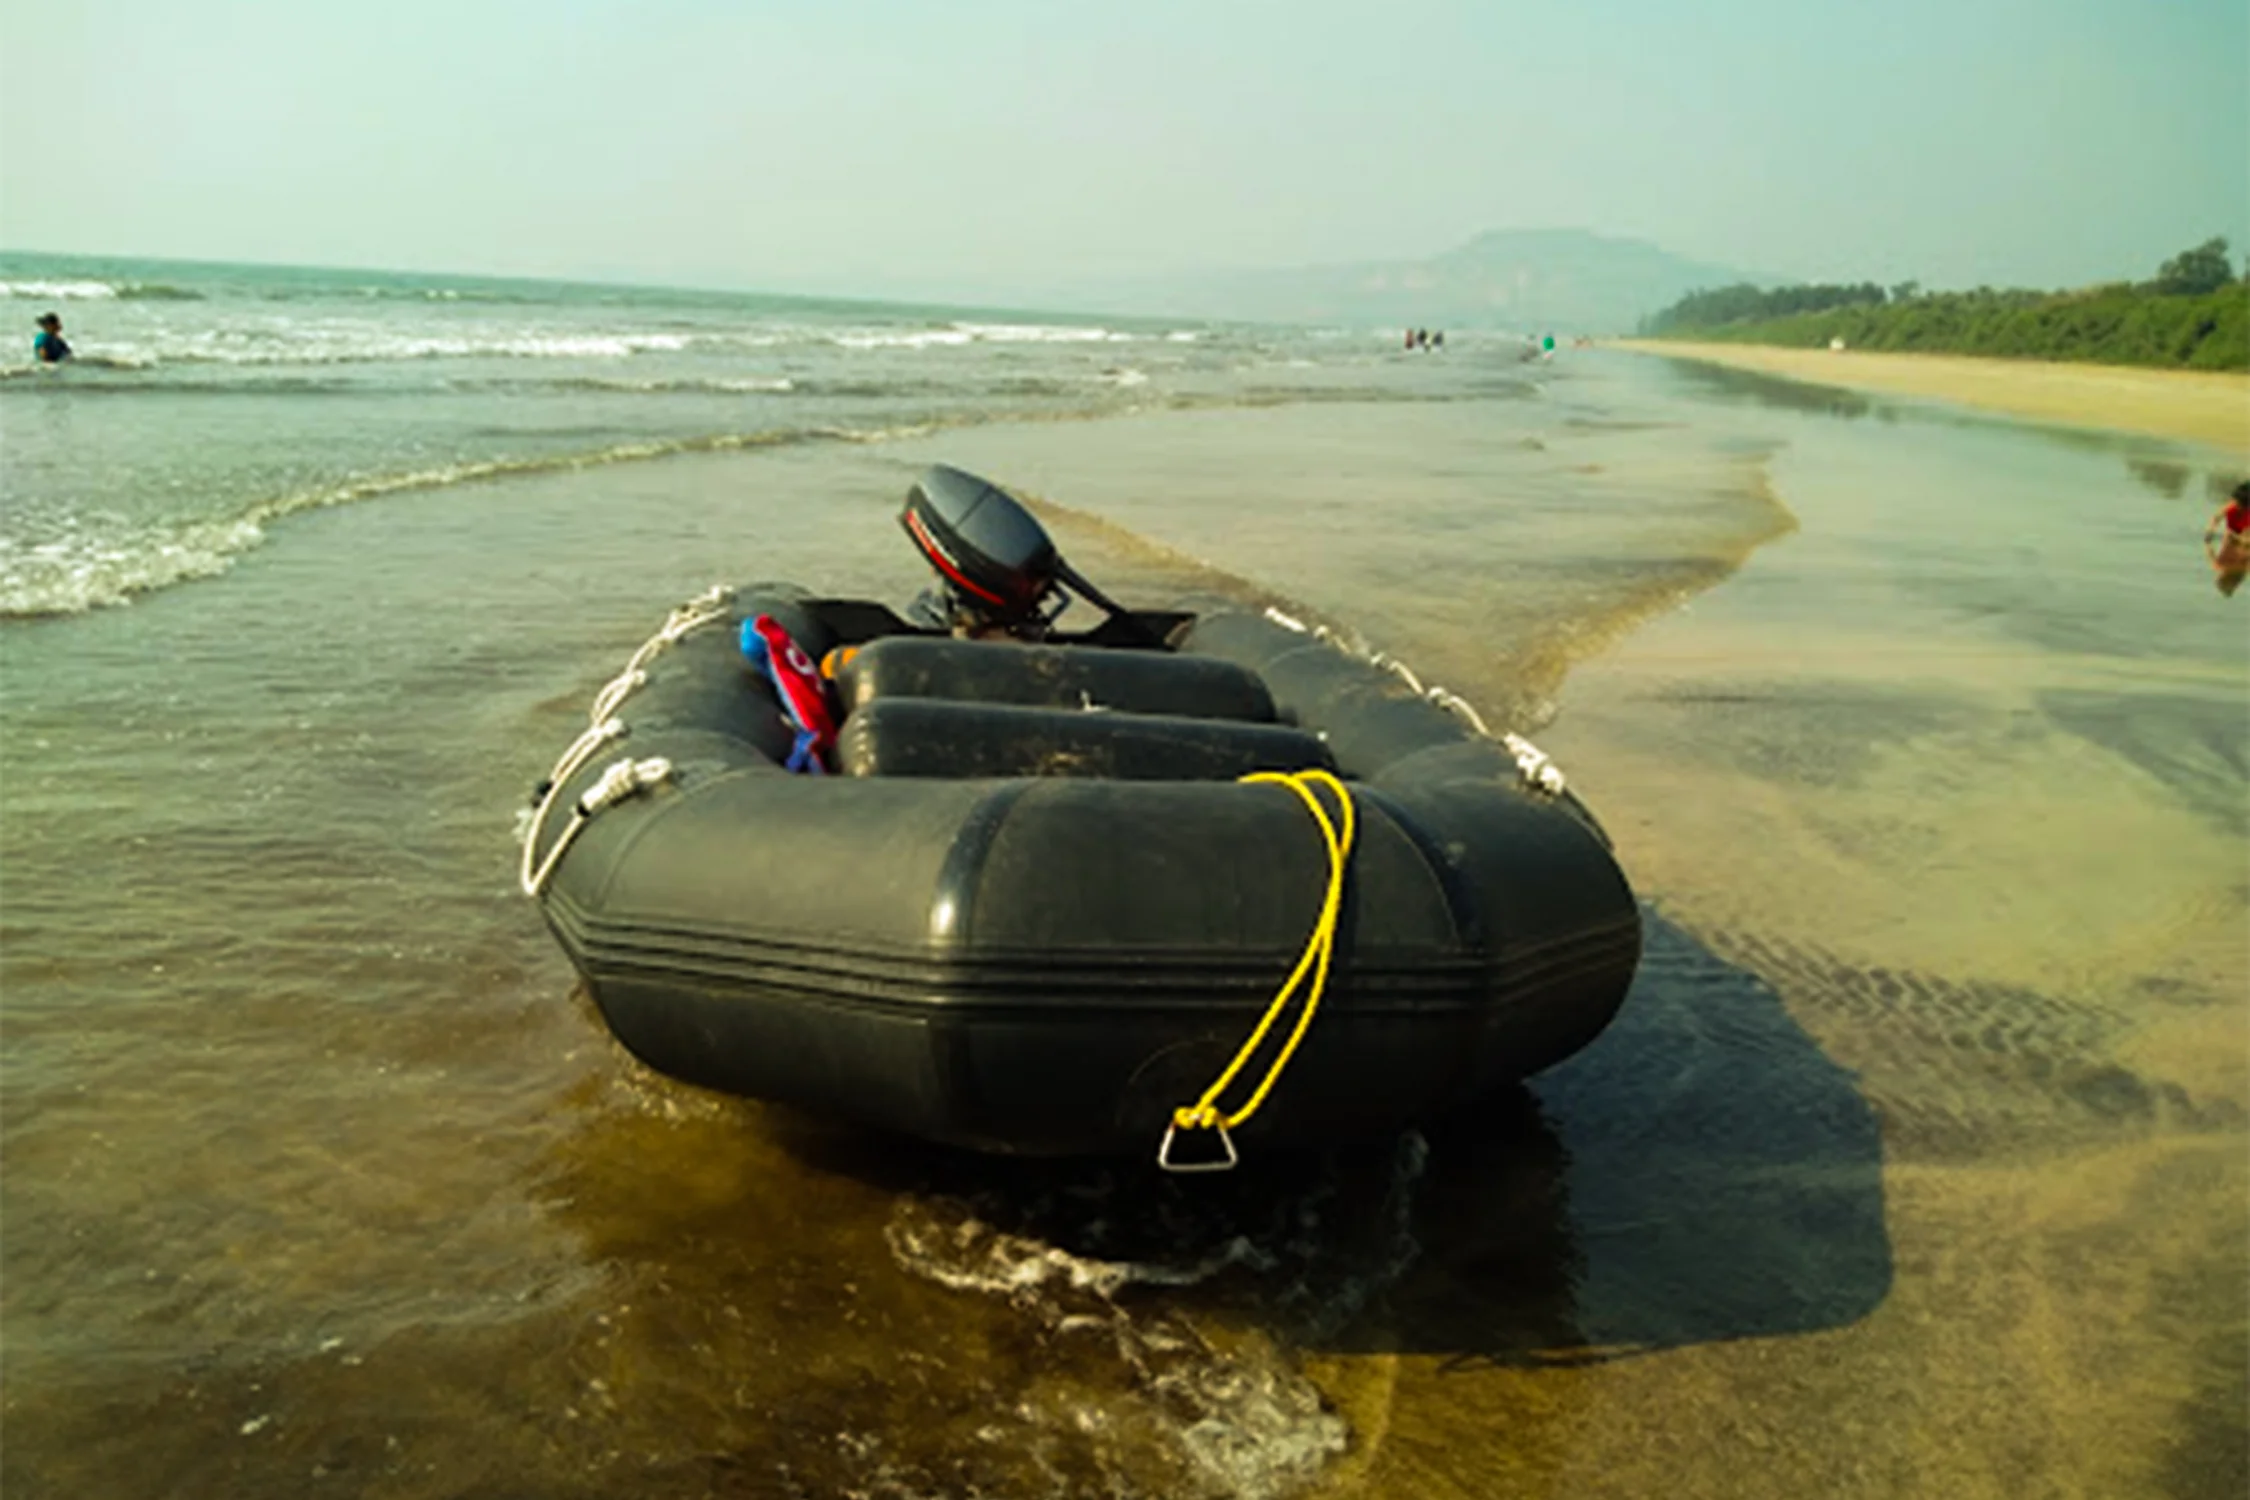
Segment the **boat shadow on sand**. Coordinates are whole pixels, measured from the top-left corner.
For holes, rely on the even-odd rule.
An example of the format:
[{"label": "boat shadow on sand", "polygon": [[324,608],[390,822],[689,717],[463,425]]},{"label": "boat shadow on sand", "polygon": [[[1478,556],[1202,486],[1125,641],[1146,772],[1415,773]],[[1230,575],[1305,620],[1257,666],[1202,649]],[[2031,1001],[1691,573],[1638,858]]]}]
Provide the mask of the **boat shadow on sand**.
[{"label": "boat shadow on sand", "polygon": [[[1792,1020],[1772,987],[1644,908],[1647,949],[1631,995],[1616,1021],[1587,1052],[1461,1117],[1387,1143],[1331,1152],[1259,1155],[1245,1142],[1245,1168],[1227,1176],[1173,1177],[1135,1167],[994,1159],[901,1143],[773,1112],[766,1118],[784,1150],[809,1169],[845,1174],[899,1195],[918,1256],[909,1267],[958,1286],[1016,1256],[1067,1256],[1126,1303],[1142,1296],[1260,1326],[1295,1347],[1326,1352],[1435,1354],[1450,1366],[1583,1364],[1697,1344],[1848,1326],[1880,1305],[1892,1282],[1877,1116],[1852,1079]],[[921,1264],[932,1246],[958,1264]]]}]

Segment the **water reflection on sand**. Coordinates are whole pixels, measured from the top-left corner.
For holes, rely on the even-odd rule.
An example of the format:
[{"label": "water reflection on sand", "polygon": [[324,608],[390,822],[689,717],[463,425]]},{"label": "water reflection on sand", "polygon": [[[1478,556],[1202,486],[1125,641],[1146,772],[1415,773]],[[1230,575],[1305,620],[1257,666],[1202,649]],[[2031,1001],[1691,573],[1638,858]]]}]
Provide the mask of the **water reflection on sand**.
[{"label": "water reflection on sand", "polygon": [[[1070,1496],[2241,1493],[2245,1258],[2241,646],[2171,594],[2170,535],[2115,449],[1901,408],[1897,422],[1729,398],[1612,360],[1503,402],[1181,414],[545,478],[301,519],[234,575],[118,611],[4,634],[6,1169],[2,1485],[9,1494]],[[1595,1048],[1474,1114],[1404,1137],[1186,1183],[1128,1164],[1001,1162],[905,1144],[655,1079],[610,1044],[512,883],[508,817],[601,680],[671,603],[718,577],[794,576],[895,598],[915,582],[892,516],[906,477],[932,457],[966,463],[1045,496],[1072,557],[1120,594],[1291,600],[1537,732],[1608,826],[1644,898],[1648,956],[1627,1007]]]}]

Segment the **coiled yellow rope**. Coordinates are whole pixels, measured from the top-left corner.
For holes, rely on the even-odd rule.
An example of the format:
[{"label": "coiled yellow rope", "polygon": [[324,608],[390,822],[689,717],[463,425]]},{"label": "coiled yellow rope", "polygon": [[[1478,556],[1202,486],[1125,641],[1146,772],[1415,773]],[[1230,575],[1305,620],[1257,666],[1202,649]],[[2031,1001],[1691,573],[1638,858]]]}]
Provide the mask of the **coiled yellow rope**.
[{"label": "coiled yellow rope", "polygon": [[[1215,1170],[1233,1166],[1236,1160],[1228,1133],[1250,1119],[1268,1097],[1306,1033],[1319,1006],[1329,972],[1348,863],[1356,834],[1355,808],[1349,790],[1337,777],[1321,769],[1292,773],[1258,772],[1240,778],[1243,783],[1267,783],[1285,786],[1304,802],[1319,828],[1330,859],[1327,891],[1312,933],[1296,965],[1233,1060],[1195,1104],[1178,1107],[1158,1153],[1159,1164],[1171,1170]],[[1218,1103],[1274,1028],[1309,975],[1310,981],[1296,1024],[1253,1093],[1239,1109],[1222,1112]],[[1225,1160],[1192,1167],[1173,1163],[1169,1151],[1178,1130],[1217,1129],[1228,1149]],[[1339,808],[1333,814],[1314,791],[1317,786],[1333,796]]]}]

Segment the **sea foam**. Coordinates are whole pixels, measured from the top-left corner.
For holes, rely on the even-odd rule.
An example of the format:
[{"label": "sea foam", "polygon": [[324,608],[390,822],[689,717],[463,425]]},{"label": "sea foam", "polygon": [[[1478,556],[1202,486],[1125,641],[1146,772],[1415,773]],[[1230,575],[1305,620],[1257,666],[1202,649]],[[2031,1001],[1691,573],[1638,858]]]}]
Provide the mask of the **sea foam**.
[{"label": "sea foam", "polygon": [[1056,1339],[1073,1340],[1078,1359],[1094,1359],[1103,1373],[1036,1382],[1007,1416],[1029,1429],[1019,1447],[1092,1438],[1098,1455],[1103,1434],[1138,1432],[1152,1435],[1196,1481],[1193,1493],[1268,1500],[1298,1492],[1349,1446],[1350,1430],[1288,1356],[1267,1338],[1229,1338],[1222,1349],[1182,1313],[1156,1308],[1131,1311],[1119,1298],[1132,1287],[1191,1287],[1237,1267],[1265,1271],[1275,1261],[1247,1235],[1237,1235],[1212,1251],[1177,1262],[1100,1260],[992,1227],[957,1202],[906,1197],[897,1203],[885,1233],[895,1261],[907,1271],[958,1291],[997,1296]]},{"label": "sea foam", "polygon": [[52,300],[90,300],[114,298],[119,295],[118,288],[110,283],[92,280],[26,280],[22,281],[0,281],[0,297]]}]

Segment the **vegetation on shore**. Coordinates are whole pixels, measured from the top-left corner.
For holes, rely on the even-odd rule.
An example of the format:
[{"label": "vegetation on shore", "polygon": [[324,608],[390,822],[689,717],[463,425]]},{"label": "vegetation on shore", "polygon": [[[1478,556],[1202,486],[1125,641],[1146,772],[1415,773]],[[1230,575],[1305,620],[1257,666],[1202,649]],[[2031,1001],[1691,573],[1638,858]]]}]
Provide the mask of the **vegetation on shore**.
[{"label": "vegetation on shore", "polygon": [[2250,265],[2237,277],[2224,238],[2216,238],[2166,261],[2153,280],[2051,292],[1984,288],[1957,292],[1924,292],[1917,284],[1788,286],[1766,290],[1746,284],[1692,293],[1642,323],[1644,337],[1817,348],[1841,345],[1862,350],[1958,354],[2192,369],[2250,371]]}]

